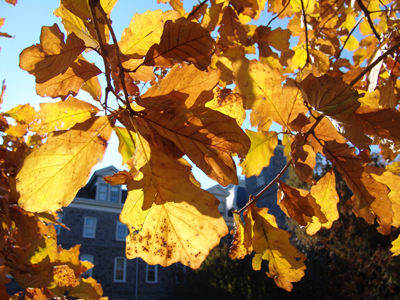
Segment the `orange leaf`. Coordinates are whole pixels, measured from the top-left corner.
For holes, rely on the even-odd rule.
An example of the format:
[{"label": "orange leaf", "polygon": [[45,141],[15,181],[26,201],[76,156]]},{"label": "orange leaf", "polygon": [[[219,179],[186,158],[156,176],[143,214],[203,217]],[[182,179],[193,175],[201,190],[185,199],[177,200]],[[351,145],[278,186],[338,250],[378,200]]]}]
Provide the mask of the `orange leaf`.
[{"label": "orange leaf", "polygon": [[73,289],[68,293],[68,296],[83,299],[100,299],[100,298],[103,294],[103,290],[101,286],[95,279],[91,278],[80,278],[79,281],[79,285]]},{"label": "orange leaf", "polygon": [[294,170],[300,180],[304,181],[312,185],[315,184],[315,180],[312,179],[314,169],[316,162],[316,154],[310,145],[305,145],[304,134],[299,132],[295,137],[291,144],[291,152],[293,163]]},{"label": "orange leaf", "polygon": [[145,60],[147,66],[155,66],[168,67],[172,66],[172,62],[176,61],[180,62],[185,61],[193,64],[201,70],[206,70],[211,63],[211,57],[215,50],[215,42],[210,36],[209,32],[196,23],[189,21],[185,18],[181,18],[173,22],[174,21],[168,20],[164,26],[164,31],[160,43],[152,46],[147,53]]},{"label": "orange leaf", "polygon": [[61,32],[56,24],[51,27],[42,27],[42,30],[40,38],[41,43],[30,47],[23,50],[20,55],[20,62],[19,67],[36,76],[36,83],[43,83],[60,74],[63,74],[75,60],[82,51],[86,48],[83,41],[74,34],[68,36],[66,43],[64,43],[64,36]]},{"label": "orange leaf", "polygon": [[218,40],[218,44],[225,46],[234,46],[238,43],[244,45],[246,40],[247,33],[243,25],[240,21],[238,17],[236,12],[228,5],[225,10],[221,21],[221,25],[218,31],[220,33],[220,37]]},{"label": "orange leaf", "polygon": [[250,147],[250,141],[245,134],[237,124],[235,120],[216,111],[203,107],[198,107],[190,110],[177,107],[177,109],[172,111],[146,110],[147,115],[141,117],[162,136],[170,140],[184,153],[201,169],[211,178],[219,182],[221,185],[226,186],[231,183],[237,184],[236,166],[231,157],[231,153],[236,153],[243,157],[248,151]]}]

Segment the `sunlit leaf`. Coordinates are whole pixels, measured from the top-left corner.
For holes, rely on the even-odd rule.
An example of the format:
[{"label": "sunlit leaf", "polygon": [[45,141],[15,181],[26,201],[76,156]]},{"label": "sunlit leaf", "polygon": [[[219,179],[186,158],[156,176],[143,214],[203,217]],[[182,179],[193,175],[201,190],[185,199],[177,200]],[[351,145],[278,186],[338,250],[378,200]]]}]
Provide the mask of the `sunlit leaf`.
[{"label": "sunlit leaf", "polygon": [[163,33],[159,44],[156,44],[150,48],[146,55],[145,61],[147,66],[152,66],[171,67],[173,61],[194,63],[193,64],[201,70],[206,70],[211,63],[211,57],[215,50],[215,42],[210,36],[209,32],[196,23],[190,22],[185,18],[181,18],[175,21],[169,20],[165,22]]},{"label": "sunlit leaf", "polygon": [[136,134],[133,132],[129,132],[127,131],[129,130],[124,127],[120,127],[116,126],[115,125],[114,130],[118,136],[119,142],[118,150],[122,157],[122,165],[123,165],[132,158],[134,154],[136,149],[136,144],[135,146],[136,140]]},{"label": "sunlit leaf", "polygon": [[237,43],[244,44],[246,39],[247,34],[245,29],[243,25],[239,20],[236,12],[229,6],[225,10],[221,21],[221,25],[218,31],[220,33],[220,37],[218,40],[218,44],[221,44],[225,46],[233,46]]},{"label": "sunlit leaf", "polygon": [[251,144],[250,150],[246,156],[245,160],[238,165],[243,168],[242,173],[244,175],[248,178],[252,176],[259,176],[261,172],[264,168],[269,166],[271,157],[275,156],[274,155],[274,151],[278,143],[278,138],[276,132],[266,132],[264,131],[254,132],[250,130],[246,130],[246,135],[250,138]]},{"label": "sunlit leaf", "polygon": [[20,194],[19,205],[28,211],[36,212],[49,211],[55,211],[62,207],[67,206],[74,198],[79,189],[87,183],[92,167],[102,160],[112,129],[107,117],[94,117],[83,123],[76,124],[74,127],[67,131],[60,131],[51,133],[48,138],[46,143],[27,157],[23,166],[18,174],[17,189]]},{"label": "sunlit leaf", "polygon": [[80,278],[79,281],[79,285],[73,289],[68,293],[68,297],[69,296],[82,299],[99,299],[103,294],[103,290],[101,286],[95,279],[91,278]]},{"label": "sunlit leaf", "polygon": [[392,256],[396,256],[400,255],[400,236],[398,237],[393,241],[392,242],[392,248],[389,250],[393,253]]},{"label": "sunlit leaf", "polygon": [[43,134],[58,130],[67,130],[73,127],[77,123],[81,123],[93,117],[99,110],[94,106],[88,103],[72,97],[69,97],[66,101],[62,101],[53,103],[41,103],[37,118],[41,122],[34,123],[29,130],[38,132],[39,134]]}]

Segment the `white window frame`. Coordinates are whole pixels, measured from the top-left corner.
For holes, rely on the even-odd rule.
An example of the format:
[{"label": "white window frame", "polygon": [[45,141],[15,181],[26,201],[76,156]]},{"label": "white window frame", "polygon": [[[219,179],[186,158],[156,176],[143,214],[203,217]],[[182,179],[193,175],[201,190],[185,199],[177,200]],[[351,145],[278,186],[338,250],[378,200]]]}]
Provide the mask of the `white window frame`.
[{"label": "white window frame", "polygon": [[[121,203],[121,188],[118,186],[111,186],[109,190],[109,202],[114,203]],[[112,191],[114,189],[116,189],[118,194],[117,198],[117,202],[113,202],[111,201]]]},{"label": "white window frame", "polygon": [[[109,198],[110,189],[108,184],[100,183],[98,187],[98,198],[97,196],[98,201],[107,202],[108,202]],[[101,200],[100,198],[100,194],[105,194],[106,198],[105,200]],[[101,187],[105,187],[107,190],[107,192],[101,192]]]},{"label": "white window frame", "polygon": [[[151,283],[153,284],[158,283],[158,265],[150,265],[146,264],[146,283]],[[154,280],[149,280],[149,272],[151,272],[154,271]],[[152,271],[151,268],[154,268]],[[150,266],[150,271],[149,269]]]},{"label": "white window frame", "polygon": [[[62,226],[57,224],[54,224],[54,225],[57,235],[60,235]],[[58,214],[58,220],[56,220],[60,223],[62,223],[63,215],[61,212],[59,213]]]},{"label": "white window frame", "polygon": [[[116,230],[116,240],[119,241],[126,241],[126,237],[128,234],[128,227],[126,225],[119,221],[117,221]],[[125,230],[125,234],[123,238],[119,236],[118,235],[119,231],[118,228],[123,226]]]},{"label": "white window frame", "polygon": [[[94,217],[85,217],[84,220],[83,233],[83,237],[86,238],[95,238],[96,236],[96,231],[97,219]],[[94,224],[93,235],[88,235],[85,231],[86,227],[87,229],[87,223],[86,225],[87,220],[90,220],[88,219],[93,220],[94,220]]]},{"label": "white window frame", "polygon": [[[114,262],[114,282],[126,282],[126,258],[121,256],[116,256]],[[122,259],[123,263],[123,277],[122,279],[118,279],[116,278],[117,272],[117,261],[120,259]]]},{"label": "white window frame", "polygon": [[[94,259],[93,255],[89,254],[81,254],[81,256],[80,260],[83,261],[88,261],[92,263],[93,265]],[[92,268],[81,274],[81,276],[85,278],[92,277],[92,274],[93,268]]]}]

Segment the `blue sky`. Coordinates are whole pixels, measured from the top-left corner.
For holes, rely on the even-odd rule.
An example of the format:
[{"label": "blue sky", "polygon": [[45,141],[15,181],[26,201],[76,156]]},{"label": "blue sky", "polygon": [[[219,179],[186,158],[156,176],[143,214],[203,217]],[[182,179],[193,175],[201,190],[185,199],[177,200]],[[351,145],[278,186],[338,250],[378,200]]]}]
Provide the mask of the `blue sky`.
[{"label": "blue sky", "polygon": [[[5,18],[5,24],[0,30],[14,36],[14,39],[0,38],[0,82],[5,79],[7,88],[4,99],[0,111],[4,112],[20,104],[29,103],[37,109],[39,108],[39,103],[57,101],[50,98],[43,98],[37,95],[35,91],[35,77],[29,74],[25,71],[19,68],[19,55],[23,49],[39,42],[39,39],[42,26],[51,26],[56,22],[63,32],[63,27],[60,19],[53,15],[53,11],[59,6],[59,1],[55,0],[34,1],[28,0],[19,0],[15,7],[2,1],[0,3],[0,18]],[[137,1],[127,0],[119,0],[111,14],[111,19],[117,38],[121,37],[123,29],[127,28],[134,13],[142,13],[148,10],[158,10],[156,9],[169,10],[172,8],[167,4],[157,4],[156,0]],[[117,150],[118,144],[118,140],[114,135],[111,140],[104,159],[102,163],[98,164],[92,171],[111,165],[113,165],[122,170],[121,159],[120,155]],[[209,188],[217,183],[210,179],[199,170],[194,170],[194,174],[197,180],[202,184],[203,188]],[[89,61],[93,62],[102,70],[102,64],[97,54],[93,53],[83,54]],[[264,12],[261,16],[257,23],[266,25],[270,19],[270,15]],[[86,92],[80,92],[75,98],[88,101],[95,105]],[[185,0],[184,4],[187,11],[198,1],[193,0]],[[278,20],[271,24],[276,26],[282,24]],[[249,126],[248,120],[243,127]]]}]

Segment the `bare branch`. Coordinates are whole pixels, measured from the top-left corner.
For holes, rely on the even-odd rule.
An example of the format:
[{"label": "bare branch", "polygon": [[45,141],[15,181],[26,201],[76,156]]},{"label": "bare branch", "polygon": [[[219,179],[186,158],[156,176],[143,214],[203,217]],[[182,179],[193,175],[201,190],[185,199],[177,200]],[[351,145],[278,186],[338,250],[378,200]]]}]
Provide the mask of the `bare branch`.
[{"label": "bare branch", "polygon": [[340,56],[345,47],[347,42],[352,35],[354,31],[358,26],[365,16],[362,16],[357,22],[348,35],[344,43],[343,44],[343,45],[336,57],[337,60]]},{"label": "bare branch", "polygon": [[267,27],[277,18],[284,12],[290,3],[290,1],[288,0],[286,4],[282,10],[268,22]]},{"label": "bare branch", "polygon": [[369,24],[371,29],[378,40],[379,41],[381,41],[380,35],[379,35],[374,26],[371,16],[370,16],[371,14],[365,6],[362,1],[363,0],[357,0],[357,2],[367,18]]},{"label": "bare branch", "polygon": [[302,9],[303,19],[305,30],[305,34],[306,48],[307,56],[306,60],[306,64],[310,62],[310,57],[308,41],[308,33],[307,24],[307,20],[305,12],[304,2],[305,1],[301,0]]}]

